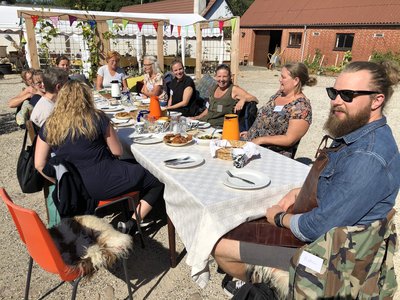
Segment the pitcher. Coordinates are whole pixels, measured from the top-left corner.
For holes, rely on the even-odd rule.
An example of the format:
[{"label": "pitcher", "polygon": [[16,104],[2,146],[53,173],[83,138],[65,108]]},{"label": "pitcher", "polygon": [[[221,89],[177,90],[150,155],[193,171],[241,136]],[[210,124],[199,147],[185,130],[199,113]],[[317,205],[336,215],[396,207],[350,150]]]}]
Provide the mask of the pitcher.
[{"label": "pitcher", "polygon": [[161,117],[162,114],[158,96],[151,96],[150,99],[150,116],[157,120],[157,119]]},{"label": "pitcher", "polygon": [[224,118],[223,128],[222,135],[222,139],[231,140],[239,140],[240,136],[239,127],[238,115],[234,114],[226,114]]},{"label": "pitcher", "polygon": [[119,82],[120,81],[114,80],[112,81],[111,82],[111,97],[114,98],[120,98],[121,96],[121,90]]}]

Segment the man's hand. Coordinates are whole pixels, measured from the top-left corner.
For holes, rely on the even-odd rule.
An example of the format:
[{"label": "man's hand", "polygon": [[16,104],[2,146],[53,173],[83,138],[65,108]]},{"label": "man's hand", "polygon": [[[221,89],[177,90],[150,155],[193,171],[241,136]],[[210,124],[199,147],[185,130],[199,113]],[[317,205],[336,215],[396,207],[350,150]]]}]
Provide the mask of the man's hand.
[{"label": "man's hand", "polygon": [[300,188],[295,188],[290,191],[278,202],[278,206],[280,206],[282,210],[287,211],[288,208],[292,205],[293,205],[300,191]]},{"label": "man's hand", "polygon": [[273,206],[267,209],[266,213],[267,221],[271,224],[272,224],[276,225],[274,221],[274,218],[277,213],[285,211],[278,205],[273,205]]}]

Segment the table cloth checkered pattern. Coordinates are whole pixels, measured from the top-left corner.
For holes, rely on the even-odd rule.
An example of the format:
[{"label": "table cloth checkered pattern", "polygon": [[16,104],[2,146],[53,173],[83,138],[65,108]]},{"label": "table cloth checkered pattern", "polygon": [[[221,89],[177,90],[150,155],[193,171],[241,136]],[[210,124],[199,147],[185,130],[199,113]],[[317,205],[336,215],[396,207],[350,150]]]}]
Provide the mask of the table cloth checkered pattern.
[{"label": "table cloth checkered pattern", "polygon": [[[132,153],[139,163],[165,184],[164,198],[167,212],[187,250],[187,256],[186,263],[192,267],[192,277],[201,287],[205,286],[209,279],[208,265],[210,254],[215,244],[223,235],[247,220],[254,219],[265,215],[266,209],[280,200],[291,189],[302,185],[310,168],[305,165],[264,148],[260,147],[260,157],[249,161],[244,168],[260,171],[271,179],[271,183],[266,187],[254,190],[242,190],[229,188],[222,183],[227,176],[226,170],[233,168],[233,162],[211,157],[209,147],[193,144],[182,147],[172,147],[163,143],[148,145],[133,144],[128,135],[134,130],[130,128],[120,128],[118,133],[126,153]],[[206,160],[203,164],[196,167],[184,169],[172,169],[165,166],[163,161],[171,156],[182,153],[199,154]]]}]

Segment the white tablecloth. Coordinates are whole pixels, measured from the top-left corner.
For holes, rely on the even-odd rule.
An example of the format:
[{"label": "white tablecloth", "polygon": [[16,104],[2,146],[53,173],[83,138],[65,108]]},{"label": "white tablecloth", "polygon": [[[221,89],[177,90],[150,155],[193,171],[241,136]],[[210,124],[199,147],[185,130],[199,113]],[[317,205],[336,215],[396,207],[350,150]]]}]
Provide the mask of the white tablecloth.
[{"label": "white tablecloth", "polygon": [[[226,176],[226,170],[233,168],[233,162],[210,157],[209,147],[193,144],[182,147],[171,147],[163,143],[150,145],[133,144],[128,135],[133,132],[133,128],[120,128],[118,133],[126,152],[131,152],[139,163],[165,184],[164,198],[167,212],[187,250],[187,264],[192,267],[192,277],[201,287],[205,286],[209,279],[208,264],[210,254],[217,240],[223,235],[247,220],[260,217],[265,214],[266,208],[280,200],[290,189],[301,186],[310,168],[305,165],[266,149],[260,147],[261,158],[250,161],[244,168],[256,170],[263,172],[272,180],[269,186],[258,190],[240,190],[227,187],[223,184],[223,180]],[[185,169],[172,169],[165,166],[162,160],[180,153],[194,153],[202,155],[205,159],[205,163],[197,167]]]}]

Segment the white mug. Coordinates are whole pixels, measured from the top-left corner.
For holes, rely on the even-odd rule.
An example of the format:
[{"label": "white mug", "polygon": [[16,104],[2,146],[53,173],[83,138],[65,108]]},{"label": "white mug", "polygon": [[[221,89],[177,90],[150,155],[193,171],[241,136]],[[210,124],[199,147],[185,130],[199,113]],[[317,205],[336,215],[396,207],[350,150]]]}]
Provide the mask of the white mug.
[{"label": "white mug", "polygon": [[144,132],[145,122],[137,122],[135,125],[135,132],[138,134],[143,134]]},{"label": "white mug", "polygon": [[166,132],[168,130],[169,126],[169,122],[165,120],[158,120],[156,121],[157,131],[160,132]]}]

